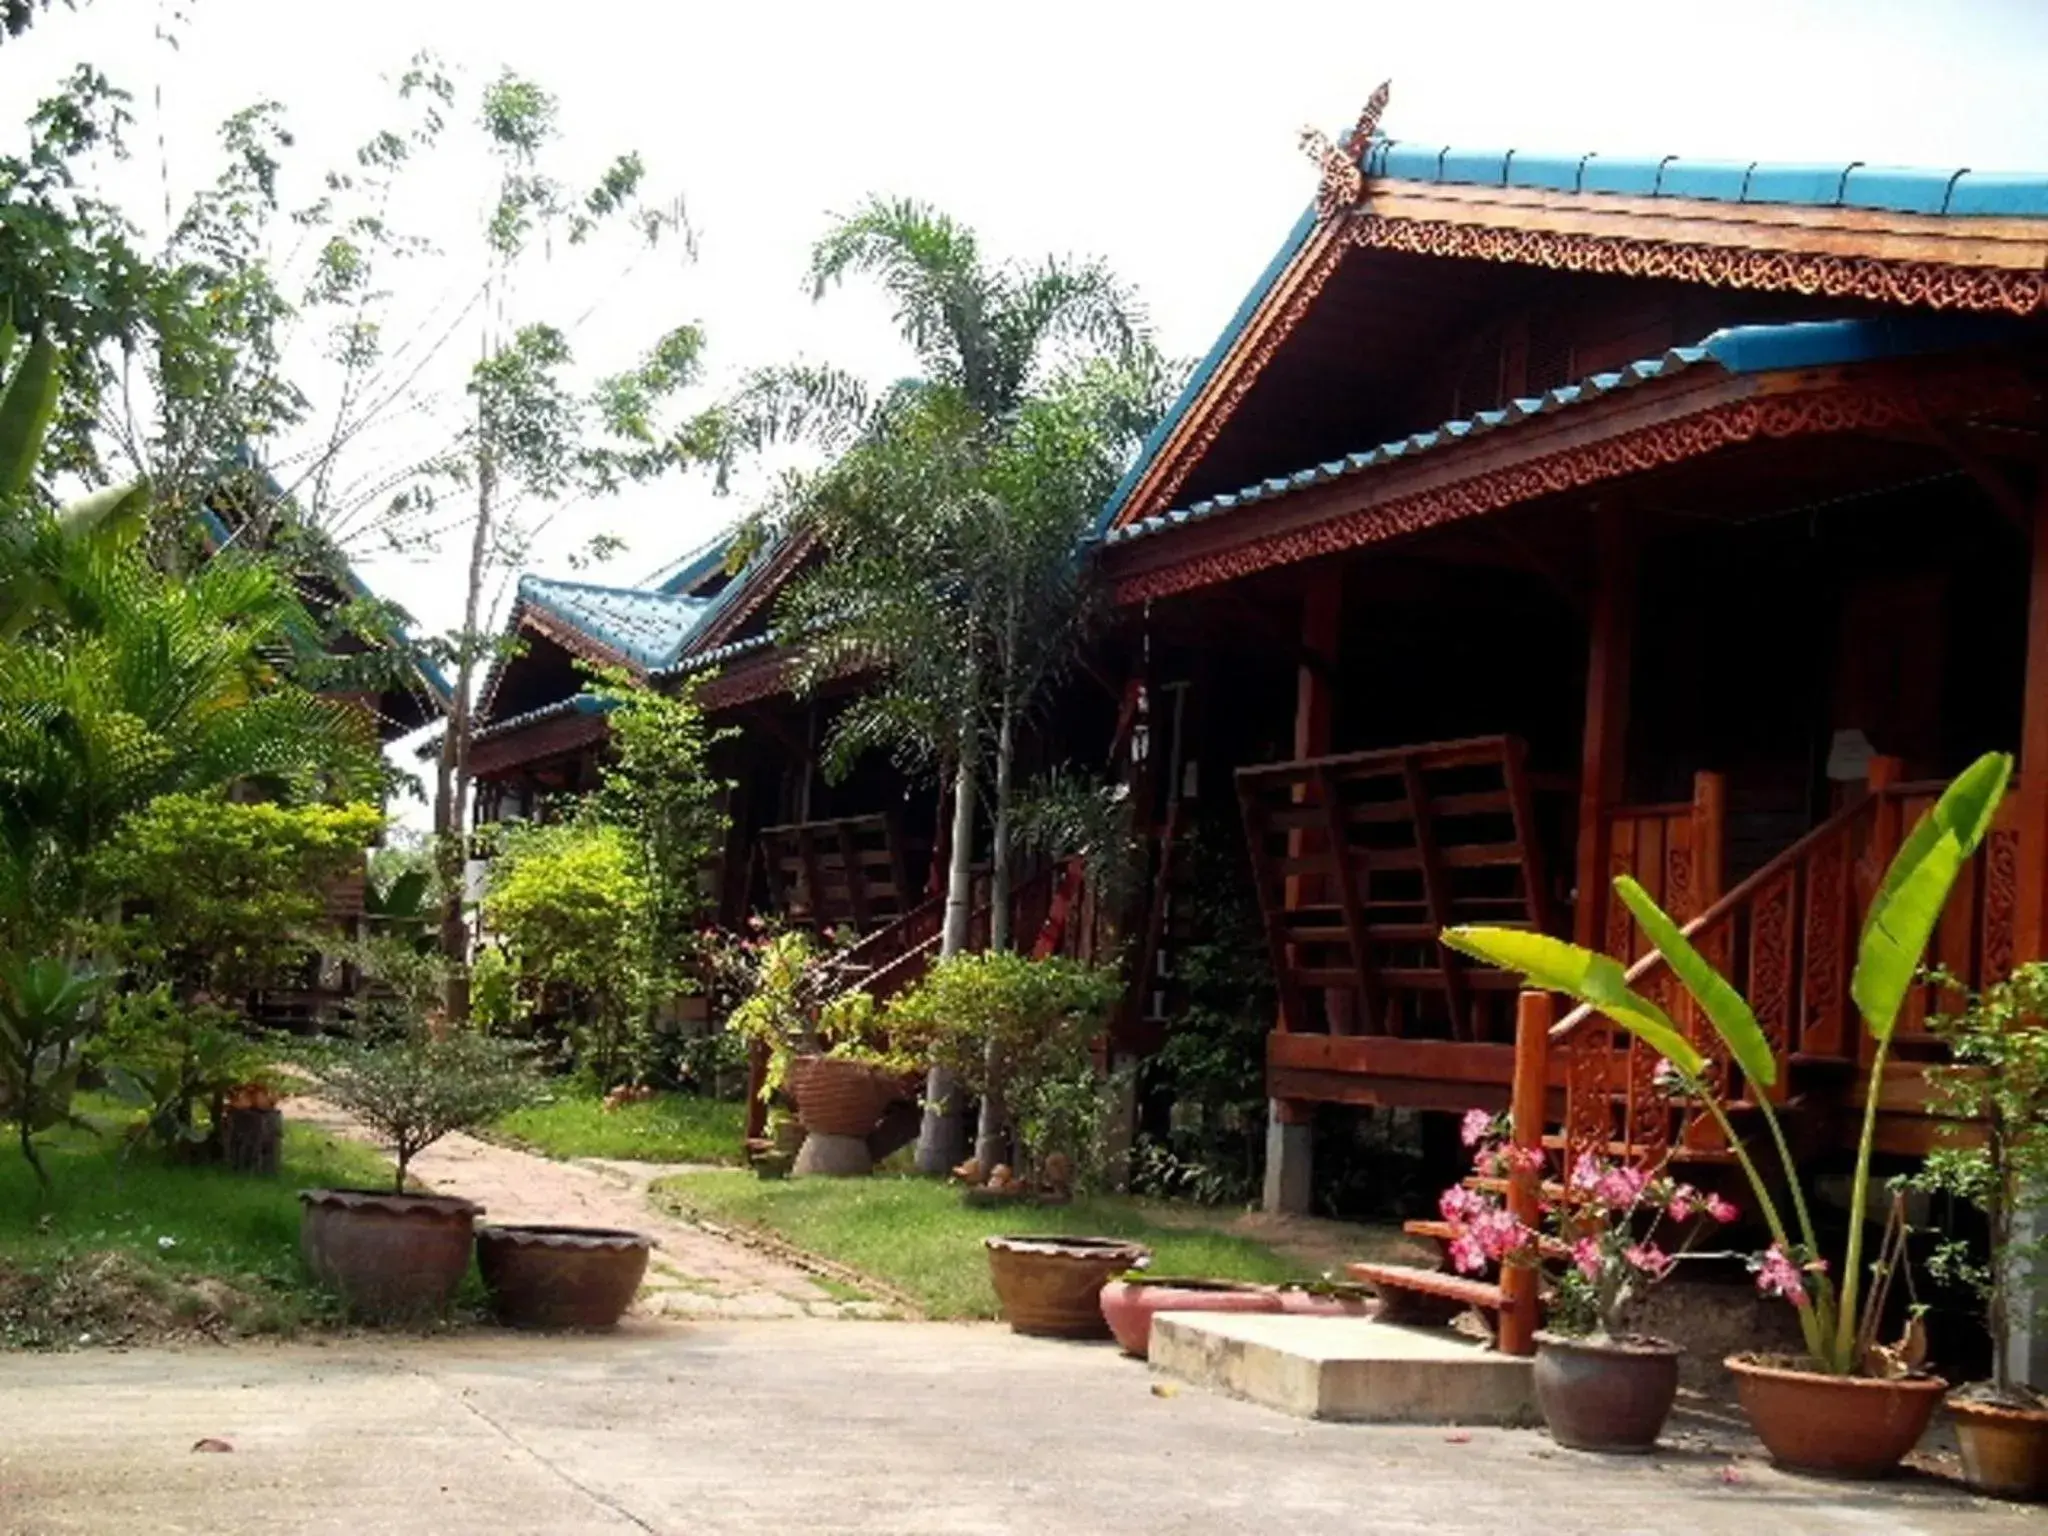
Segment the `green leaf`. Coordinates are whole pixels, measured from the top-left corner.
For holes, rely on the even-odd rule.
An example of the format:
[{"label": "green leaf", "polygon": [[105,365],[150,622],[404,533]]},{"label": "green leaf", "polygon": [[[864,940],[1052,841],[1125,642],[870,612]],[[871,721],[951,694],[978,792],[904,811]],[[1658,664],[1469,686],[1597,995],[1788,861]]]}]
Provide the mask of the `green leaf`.
[{"label": "green leaf", "polygon": [[1637,881],[1626,875],[1615,878],[1614,890],[1706,1015],[1749,1081],[1766,1087],[1776,1083],[1776,1058],[1748,1002],[1723,975],[1693,946],[1680,929]]},{"label": "green leaf", "polygon": [[1440,939],[1449,947],[1503,969],[1519,973],[1534,987],[1564,993],[1597,1010],[1690,1076],[1697,1076],[1705,1064],[1702,1056],[1655,1004],[1628,988],[1625,969],[1614,959],[1549,936],[1519,929],[1471,925],[1446,929]]},{"label": "green leaf", "polygon": [[55,345],[45,334],[34,335],[20,365],[0,396],[0,497],[15,497],[29,485],[39,459],[43,440],[59,396]]},{"label": "green leaf", "polygon": [[99,536],[118,537],[139,524],[150,505],[150,487],[147,479],[138,479],[124,484],[101,489],[68,503],[59,511],[58,520],[67,538],[81,538]]},{"label": "green leaf", "polygon": [[1874,1039],[1887,1041],[1954,885],[1987,834],[2006,791],[2014,763],[2009,754],[1993,753],[1981,757],[1953,781],[1903,842],[1872,901],[1860,942],[1851,992]]}]

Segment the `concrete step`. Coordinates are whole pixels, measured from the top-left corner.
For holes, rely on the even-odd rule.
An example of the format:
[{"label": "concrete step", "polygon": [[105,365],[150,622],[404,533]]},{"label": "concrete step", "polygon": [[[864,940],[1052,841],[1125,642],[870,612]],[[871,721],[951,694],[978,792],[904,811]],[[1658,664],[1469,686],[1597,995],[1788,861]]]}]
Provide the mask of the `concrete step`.
[{"label": "concrete step", "polygon": [[1154,1372],[1305,1418],[1371,1423],[1530,1424],[1537,1422],[1530,1359],[1505,1356],[1453,1333],[1361,1319],[1260,1314],[1163,1313],[1154,1318],[1149,1360]]}]

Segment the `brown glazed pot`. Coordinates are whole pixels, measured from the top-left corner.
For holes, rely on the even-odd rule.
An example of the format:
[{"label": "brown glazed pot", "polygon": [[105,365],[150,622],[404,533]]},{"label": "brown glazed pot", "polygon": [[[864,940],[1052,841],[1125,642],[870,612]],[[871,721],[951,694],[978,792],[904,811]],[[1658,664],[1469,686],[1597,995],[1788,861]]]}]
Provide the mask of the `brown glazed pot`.
[{"label": "brown glazed pot", "polygon": [[875,1131],[893,1101],[904,1093],[900,1077],[864,1063],[822,1056],[802,1056],[790,1063],[790,1083],[803,1129],[816,1134],[844,1136],[864,1140]]},{"label": "brown glazed pot", "polygon": [[1111,1334],[1100,1304],[1100,1292],[1110,1279],[1149,1260],[1149,1248],[1123,1239],[1058,1236],[989,1236],[985,1240],[993,1283],[1005,1316],[1016,1333],[1058,1337],[1099,1338]]},{"label": "brown glazed pot", "polygon": [[2009,1407],[1983,1402],[1951,1398],[1947,1406],[1955,1423],[1966,1480],[1974,1490],[2001,1498],[2029,1501],[2048,1500],[2048,1411]]},{"label": "brown glazed pot", "polygon": [[403,1195],[386,1191],[318,1189],[302,1191],[301,1252],[315,1278],[338,1293],[349,1312],[368,1321],[415,1322],[444,1313],[467,1271],[473,1246],[473,1224],[483,1207],[455,1197]]},{"label": "brown glazed pot", "polygon": [[527,1328],[600,1330],[614,1327],[635,1296],[648,1264],[651,1237],[628,1230],[565,1226],[523,1225],[483,1225],[476,1230],[479,1268],[495,1314],[508,1325]]},{"label": "brown glazed pot", "polygon": [[1662,1339],[1638,1336],[1598,1340],[1538,1331],[1532,1381],[1538,1404],[1554,1441],[1569,1448],[1589,1451],[1640,1454],[1653,1449],[1674,1403],[1679,1382],[1680,1347]]},{"label": "brown glazed pot", "polygon": [[1118,1278],[1105,1283],[1098,1298],[1102,1316],[1125,1353],[1141,1358],[1147,1358],[1153,1317],[1160,1312],[1275,1313],[1283,1310],[1280,1294],[1271,1287],[1226,1280],[1171,1278],[1133,1280]]},{"label": "brown glazed pot", "polygon": [[1842,1477],[1875,1478],[1887,1475],[1918,1442],[1948,1384],[1935,1376],[1884,1379],[1836,1376],[1770,1364],[1739,1354],[1724,1362],[1736,1379],[1739,1400],[1753,1428],[1776,1464],[1788,1469]]}]

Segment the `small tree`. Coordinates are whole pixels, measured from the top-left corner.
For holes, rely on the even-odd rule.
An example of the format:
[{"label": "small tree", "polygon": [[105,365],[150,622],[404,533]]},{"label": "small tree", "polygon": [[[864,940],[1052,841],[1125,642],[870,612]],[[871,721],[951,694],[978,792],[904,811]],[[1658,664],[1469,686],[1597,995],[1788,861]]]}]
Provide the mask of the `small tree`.
[{"label": "small tree", "polygon": [[1998,1398],[2035,1405],[2039,1394],[2021,1395],[2010,1356],[2014,1306],[2029,1300],[2027,1280],[2048,1265],[2048,1238],[2020,1239],[2016,1218],[2048,1190],[2048,1011],[2048,963],[2036,962],[2018,967],[2009,978],[1972,995],[1945,972],[1936,979],[1965,998],[1963,1008],[1932,1021],[1933,1031],[1953,1050],[1954,1064],[1928,1068],[1937,1112],[1955,1119],[1943,1125],[1944,1143],[1930,1153],[1921,1173],[1911,1181],[1918,1188],[1959,1197],[1982,1212],[1988,1225],[1988,1257],[1980,1263],[1964,1240],[1944,1240],[1930,1258],[1932,1273],[1969,1286],[1985,1301],[1994,1350],[1993,1389]]},{"label": "small tree", "polygon": [[412,1160],[422,1151],[449,1134],[488,1123],[532,1100],[539,1087],[525,1047],[460,1028],[439,1037],[421,1028],[392,1043],[341,1042],[326,1046],[315,1056],[321,1095],[369,1126],[397,1160],[393,1188],[402,1193]]},{"label": "small tree", "polygon": [[578,1064],[603,1088],[611,1086],[625,1067],[639,1064],[652,987],[648,967],[652,895],[632,842],[620,829],[589,818],[565,823],[507,828],[483,897],[483,918],[524,980],[565,989],[573,998],[577,1018],[571,1034]]}]

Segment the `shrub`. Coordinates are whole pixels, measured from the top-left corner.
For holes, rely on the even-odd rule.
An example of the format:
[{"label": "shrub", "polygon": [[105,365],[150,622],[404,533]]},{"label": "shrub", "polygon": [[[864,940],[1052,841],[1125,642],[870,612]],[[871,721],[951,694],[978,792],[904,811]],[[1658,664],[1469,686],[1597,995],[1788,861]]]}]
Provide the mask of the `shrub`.
[{"label": "shrub", "polygon": [[533,1100],[540,1086],[526,1047],[460,1028],[438,1037],[425,1030],[414,1030],[397,1042],[373,1045],[356,1040],[327,1043],[308,1055],[324,1097],[368,1125],[396,1158],[395,1188],[402,1191],[412,1158],[447,1135],[486,1124]]},{"label": "shrub", "polygon": [[1101,1171],[1108,1101],[1104,1083],[1095,1068],[1093,1047],[1124,989],[1119,971],[1059,957],[1035,959],[1008,952],[957,955],[935,965],[919,983],[889,1003],[880,1021],[897,1050],[920,1049],[984,1097],[995,1096],[1012,1119],[1028,1166],[1041,1170],[1055,1154],[1069,1159],[1075,1176],[1085,1182]]}]

